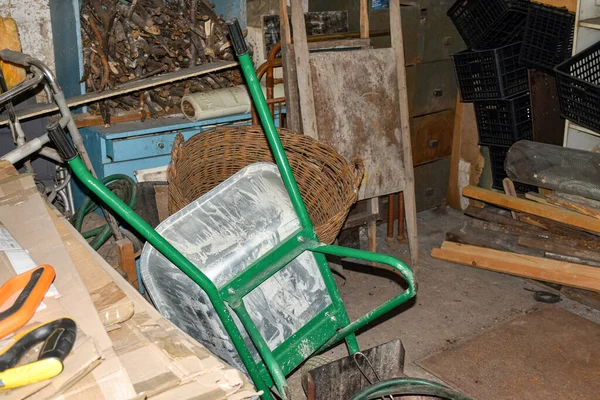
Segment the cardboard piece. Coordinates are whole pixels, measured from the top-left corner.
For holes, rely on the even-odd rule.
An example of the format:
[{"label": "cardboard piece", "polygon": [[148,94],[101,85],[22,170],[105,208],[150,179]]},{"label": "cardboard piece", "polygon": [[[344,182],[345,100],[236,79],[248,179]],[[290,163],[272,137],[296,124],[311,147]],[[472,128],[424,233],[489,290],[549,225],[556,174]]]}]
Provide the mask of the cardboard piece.
[{"label": "cardboard piece", "polygon": [[[108,333],[113,345],[114,350],[128,374],[137,395],[152,398],[164,398],[191,399],[200,397],[208,399],[241,399],[250,398],[256,394],[252,386],[244,375],[224,363],[209,352],[200,344],[161,316],[119,273],[97,254],[70,224],[56,213],[52,213],[51,217],[67,249],[73,260],[79,260],[75,264],[93,299],[98,298],[94,303],[97,308],[106,310],[115,305],[133,304],[133,315],[112,327]],[[111,296],[104,296],[105,292],[110,292]]]}]

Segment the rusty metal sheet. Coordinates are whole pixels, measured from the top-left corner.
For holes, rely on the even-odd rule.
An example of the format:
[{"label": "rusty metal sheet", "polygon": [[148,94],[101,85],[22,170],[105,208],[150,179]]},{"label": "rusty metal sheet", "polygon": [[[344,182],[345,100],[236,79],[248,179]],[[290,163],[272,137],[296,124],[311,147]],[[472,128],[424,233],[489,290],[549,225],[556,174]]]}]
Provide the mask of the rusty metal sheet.
[{"label": "rusty metal sheet", "polygon": [[402,139],[400,127],[399,96],[396,71],[396,62],[393,48],[340,52],[324,52],[310,54],[310,63],[319,138],[335,147],[339,153],[349,160],[355,156],[361,157],[365,165],[365,176],[359,192],[359,199],[371,198],[403,191],[405,186]]}]

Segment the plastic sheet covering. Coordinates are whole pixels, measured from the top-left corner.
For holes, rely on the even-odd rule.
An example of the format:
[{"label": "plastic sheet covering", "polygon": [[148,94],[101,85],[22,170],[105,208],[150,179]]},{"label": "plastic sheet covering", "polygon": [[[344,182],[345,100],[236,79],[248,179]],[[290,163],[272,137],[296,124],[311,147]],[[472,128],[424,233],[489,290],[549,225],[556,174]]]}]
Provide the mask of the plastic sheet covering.
[{"label": "plastic sheet covering", "polygon": [[[270,163],[255,163],[243,169],[195,201],[163,221],[156,230],[213,281],[218,288],[222,288],[252,263],[283,240],[301,228],[276,166]],[[272,350],[329,305],[331,301],[312,253],[305,252],[246,296],[243,301],[255,324]],[[146,242],[141,256],[141,272],[144,283],[155,305],[161,314],[232,366],[245,370],[229,337],[204,291]],[[235,314],[236,322],[255,358],[259,355]]]},{"label": "plastic sheet covering", "polygon": [[505,169],[509,178],[515,181],[593,199],[600,200],[600,154],[592,152],[567,148],[553,145],[529,141],[519,141],[510,148],[505,161]]}]

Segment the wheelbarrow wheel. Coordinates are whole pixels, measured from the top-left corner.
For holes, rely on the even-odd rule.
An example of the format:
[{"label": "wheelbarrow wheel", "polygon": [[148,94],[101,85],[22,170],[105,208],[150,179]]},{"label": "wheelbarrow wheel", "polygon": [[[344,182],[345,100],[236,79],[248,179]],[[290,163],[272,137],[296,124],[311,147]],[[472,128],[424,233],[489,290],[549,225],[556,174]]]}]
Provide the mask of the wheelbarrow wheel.
[{"label": "wheelbarrow wheel", "polygon": [[301,383],[304,391],[308,396],[308,376],[310,371],[314,369],[328,364],[335,361],[332,357],[325,355],[318,355],[308,359],[301,368]]}]

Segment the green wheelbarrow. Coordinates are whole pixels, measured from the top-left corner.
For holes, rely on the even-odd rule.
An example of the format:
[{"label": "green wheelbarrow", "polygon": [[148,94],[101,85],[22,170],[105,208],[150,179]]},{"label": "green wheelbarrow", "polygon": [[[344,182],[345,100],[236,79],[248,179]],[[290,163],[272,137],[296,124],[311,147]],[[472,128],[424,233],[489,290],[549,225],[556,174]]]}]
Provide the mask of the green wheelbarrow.
[{"label": "green wheelbarrow", "polygon": [[[370,252],[330,245],[324,245],[319,242],[286,156],[255,73],[239,24],[235,21],[229,24],[230,36],[274,156],[279,174],[299,223],[298,229],[260,257],[224,285],[217,286],[211,279],[92,175],[82,161],[65,130],[77,129],[67,107],[61,107],[62,119],[47,126],[48,135],[55,145],[61,156],[81,182],[110,208],[139,233],[159,252],[203,290],[214,309],[215,316],[222,324],[247,373],[264,399],[290,398],[290,390],[285,377],[307,359],[328,349],[344,340],[351,356],[360,352],[355,332],[415,296],[417,285],[411,269],[402,262],[390,256]],[[307,322],[275,348],[270,348],[245,306],[244,298],[273,276],[300,257],[309,255],[314,261],[316,273],[320,274],[330,300],[328,306]],[[362,260],[391,266],[406,280],[406,290],[355,321],[350,321],[326,259],[326,255]],[[0,59],[26,66],[35,65],[34,59],[29,56],[12,52],[0,52]],[[245,340],[248,336],[259,355],[254,357]],[[9,93],[5,93],[1,100],[9,99]],[[242,335],[240,324],[247,335]],[[372,398],[373,392],[369,392],[367,397]],[[55,80],[51,74],[47,79]],[[381,393],[382,385],[376,392]]]}]

